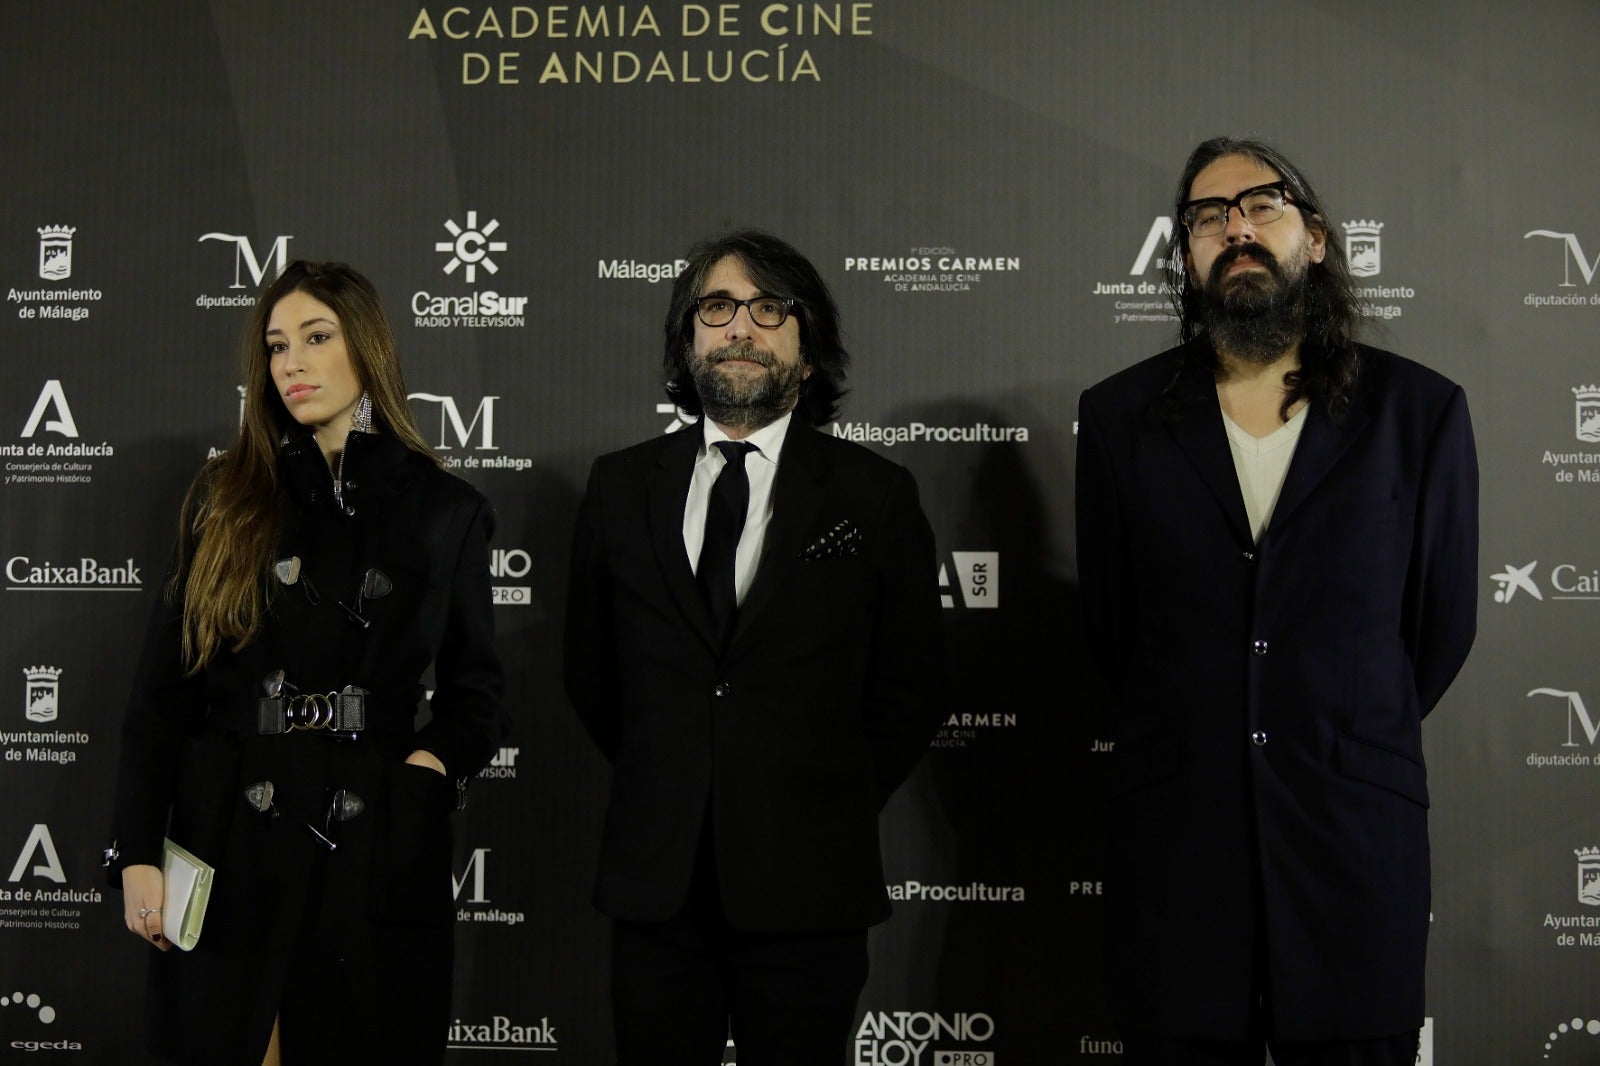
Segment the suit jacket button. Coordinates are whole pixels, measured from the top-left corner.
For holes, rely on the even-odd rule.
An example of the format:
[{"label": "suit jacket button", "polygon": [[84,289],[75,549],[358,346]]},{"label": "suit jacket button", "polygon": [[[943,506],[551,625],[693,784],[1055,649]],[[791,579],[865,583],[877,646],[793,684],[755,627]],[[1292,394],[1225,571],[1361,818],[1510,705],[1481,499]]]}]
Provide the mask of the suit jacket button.
[{"label": "suit jacket button", "polygon": [[719,697],[725,696],[730,692],[731,688],[729,684],[724,682],[716,685],[714,689],[714,694]]},{"label": "suit jacket button", "polygon": [[1256,555],[1251,551],[1244,551],[1242,554],[1242,560],[1246,563],[1253,563]]},{"label": "suit jacket button", "polygon": [[1266,745],[1268,738],[1268,734],[1263,730],[1258,730],[1251,733],[1251,739],[1254,745],[1260,747]]},{"label": "suit jacket button", "polygon": [[1265,655],[1268,651],[1268,641],[1259,639],[1253,642],[1252,649],[1255,655]]}]

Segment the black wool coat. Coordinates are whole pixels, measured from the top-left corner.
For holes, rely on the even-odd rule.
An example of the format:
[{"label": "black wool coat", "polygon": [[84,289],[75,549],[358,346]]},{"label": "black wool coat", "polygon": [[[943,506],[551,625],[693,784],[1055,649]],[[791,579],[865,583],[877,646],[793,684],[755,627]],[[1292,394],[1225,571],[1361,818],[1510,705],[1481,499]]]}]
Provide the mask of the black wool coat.
[{"label": "black wool coat", "polygon": [[1426,778],[1420,725],[1461,668],[1474,638],[1477,589],[1477,463],[1463,390],[1431,370],[1387,352],[1364,347],[1348,413],[1337,422],[1312,403],[1267,530],[1253,542],[1210,370],[1178,348],[1145,361],[1087,390],[1080,403],[1076,501],[1080,580],[1093,648],[1113,687],[1116,721],[1107,881],[1116,1005],[1122,1020],[1145,1031],[1192,1039],[1245,1039],[1257,980],[1269,991],[1271,1037],[1292,1041],[1379,1038],[1418,1028],[1423,1019],[1423,977],[1430,902]]},{"label": "black wool coat", "polygon": [[[285,1057],[354,1054],[342,1061],[439,1061],[449,1020],[453,920],[451,814],[468,781],[491,759],[504,732],[501,671],[494,645],[488,551],[493,512],[483,495],[386,434],[352,434],[346,443],[342,508],[326,463],[311,436],[296,436],[279,455],[286,519],[280,557],[301,560],[295,584],[275,583],[261,636],[238,652],[223,650],[196,676],[182,674],[179,610],[163,601],[152,621],[126,715],[116,792],[113,877],[129,864],[159,864],[164,833],[216,867],[215,884],[199,945],[152,957],[148,1002],[150,1048],[173,1061],[220,1066],[260,1063],[276,1015],[284,1015]],[[354,740],[332,739],[325,730],[259,735],[254,704],[268,675],[279,669],[299,692],[327,694],[353,684],[369,691],[366,729]],[[414,723],[429,663],[436,669],[430,719],[419,730]],[[344,821],[329,814],[337,791],[359,797],[360,813]],[[439,756],[447,775],[402,762],[418,747]],[[383,595],[358,599],[364,577],[375,568],[391,587]],[[246,796],[250,786],[272,782],[273,804],[263,813]]]}]

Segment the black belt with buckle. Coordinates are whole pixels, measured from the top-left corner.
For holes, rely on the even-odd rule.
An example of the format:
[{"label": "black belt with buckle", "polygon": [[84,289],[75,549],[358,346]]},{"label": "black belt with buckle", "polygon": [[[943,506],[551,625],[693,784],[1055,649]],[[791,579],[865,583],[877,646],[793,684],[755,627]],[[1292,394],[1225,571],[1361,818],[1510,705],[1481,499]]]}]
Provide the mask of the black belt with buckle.
[{"label": "black belt with buckle", "polygon": [[337,733],[356,734],[366,728],[366,702],[369,695],[364,689],[351,685],[338,692],[321,693],[301,693],[256,699],[256,732],[261,735],[278,735],[294,731],[311,731],[324,730]]}]

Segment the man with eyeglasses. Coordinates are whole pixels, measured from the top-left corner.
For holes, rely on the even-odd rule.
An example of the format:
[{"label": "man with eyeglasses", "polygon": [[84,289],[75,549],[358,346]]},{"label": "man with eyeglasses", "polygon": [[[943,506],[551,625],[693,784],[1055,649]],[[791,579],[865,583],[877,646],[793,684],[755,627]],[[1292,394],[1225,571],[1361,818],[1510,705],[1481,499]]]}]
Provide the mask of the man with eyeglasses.
[{"label": "man with eyeglasses", "polygon": [[1080,399],[1076,503],[1081,590],[1098,659],[1112,680],[1116,723],[1106,895],[1113,917],[1113,991],[1128,1064],[1262,1064],[1268,1047],[1276,1066],[1412,1066],[1424,1017],[1424,962],[1430,910],[1426,783],[1420,725],[1461,669],[1476,632],[1477,466],[1466,402],[1460,387],[1418,364],[1353,340],[1361,312],[1344,253],[1308,180],[1282,153],[1258,141],[1216,138],[1195,149],[1180,181],[1174,215],[1180,222],[1169,267],[1183,343],[1089,388]]},{"label": "man with eyeglasses", "polygon": [[812,264],[782,240],[748,230],[696,247],[674,286],[665,331],[666,392],[698,423],[595,461],[577,521],[567,604],[565,662],[569,698],[614,771],[594,899],[613,920],[612,997],[619,1066],[715,1066],[731,1028],[741,1066],[812,1066],[843,1061],[867,967],[866,929],[889,915],[878,837],[878,813],[927,747],[940,722],[940,616],[933,540],[910,473],[867,449],[813,429],[835,418],[847,359],[832,295]]}]

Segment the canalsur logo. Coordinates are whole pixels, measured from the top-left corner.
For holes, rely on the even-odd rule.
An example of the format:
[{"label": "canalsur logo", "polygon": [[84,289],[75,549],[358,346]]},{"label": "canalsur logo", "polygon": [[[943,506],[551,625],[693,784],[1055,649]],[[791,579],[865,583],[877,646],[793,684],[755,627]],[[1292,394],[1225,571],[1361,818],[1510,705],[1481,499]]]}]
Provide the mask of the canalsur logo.
[{"label": "canalsur logo", "polygon": [[519,747],[501,747],[491,761],[489,765],[479,772],[478,777],[482,779],[515,779],[517,775],[516,762],[520,752]]},{"label": "canalsur logo", "polygon": [[1153,219],[1126,274],[1095,281],[1090,294],[1103,300],[1102,306],[1109,309],[1114,324],[1156,323],[1166,325],[1177,322],[1165,273],[1179,249],[1174,239],[1175,227],[1171,217],[1161,215]]},{"label": "canalsur logo", "polygon": [[[54,285],[50,287],[8,288],[7,301],[16,305],[16,316],[20,321],[45,320],[69,322],[82,322],[90,316],[90,309],[86,304],[102,299],[103,293],[97,289]],[[70,279],[73,272],[73,243],[76,227],[62,225],[38,226],[38,278],[43,282],[60,283]]]},{"label": "canalsur logo", "polygon": [[[411,305],[415,326],[422,328],[523,327],[528,296],[505,296],[491,289],[475,289],[463,294],[435,294],[423,289],[413,294]],[[443,224],[451,239],[435,242],[434,249],[445,257],[441,268],[444,274],[474,287],[478,282],[480,269],[489,279],[499,274],[500,265],[493,255],[508,251],[508,242],[493,238],[501,225],[496,218],[480,225],[477,211],[467,211],[463,225],[449,218]]]},{"label": "canalsur logo", "polygon": [[938,572],[938,581],[941,591],[941,603],[944,608],[994,609],[999,607],[999,552],[952,551],[947,562],[941,561]]},{"label": "canalsur logo", "polygon": [[[520,472],[530,469],[533,464],[532,458],[479,453],[494,453],[502,450],[496,441],[495,403],[501,396],[491,395],[480,397],[469,421],[463,418],[461,406],[453,395],[412,392],[406,397],[411,401],[438,405],[438,433],[430,442],[447,468],[472,470],[487,469],[508,470]],[[425,416],[417,420],[425,433],[433,418]]]},{"label": "canalsur logo", "polygon": [[[493,579],[525,579],[531,570],[531,558],[528,552],[520,548],[508,549],[496,548],[491,550],[490,573]],[[531,602],[531,588],[527,585],[507,585],[497,584],[492,587],[493,603],[497,605],[516,606],[529,606]]]},{"label": "canalsur logo", "polygon": [[[1591,451],[1580,448],[1562,451],[1546,449],[1541,458],[1541,465],[1552,468],[1555,481],[1560,484],[1589,485],[1600,485],[1600,450]],[[1600,386],[1588,384],[1571,387],[1571,393],[1574,397],[1573,422],[1575,439],[1581,444],[1600,444]]]},{"label": "canalsur logo", "polygon": [[876,276],[880,282],[898,293],[937,293],[968,292],[992,276],[1020,273],[1022,269],[1021,256],[989,253],[980,255],[960,254],[950,246],[918,246],[910,248],[905,254],[877,255],[855,255],[844,258],[844,269],[847,274],[857,273]]},{"label": "canalsur logo", "polygon": [[71,485],[92,483],[94,469],[93,459],[114,457],[115,451],[110,442],[89,443],[79,440],[80,432],[62,382],[58,378],[45,381],[21,429],[17,443],[0,444],[0,455],[17,461],[5,463],[3,485]]},{"label": "canalsur logo", "polygon": [[226,293],[197,295],[196,306],[205,309],[228,309],[254,306],[256,292],[271,278],[277,277],[287,265],[288,245],[293,235],[278,235],[269,246],[265,254],[259,256],[249,236],[215,231],[204,234],[197,239],[199,243],[215,242],[232,249],[232,280]]},{"label": "canalsur logo", "polygon": [[[1381,242],[1384,223],[1376,220],[1353,220],[1342,223],[1346,238],[1346,251],[1351,273],[1356,278],[1375,278],[1382,272]],[[1360,286],[1355,289],[1363,316],[1391,320],[1402,316],[1404,307],[1398,302],[1415,298],[1415,289],[1409,286],[1385,284]]]},{"label": "canalsur logo", "polygon": [[1533,768],[1569,767],[1596,768],[1600,762],[1589,749],[1595,749],[1600,738],[1600,721],[1590,715],[1580,691],[1541,687],[1529,691],[1526,698],[1534,700],[1541,715],[1539,721],[1547,736],[1555,731],[1542,724],[1554,716],[1549,713],[1559,707],[1563,714],[1565,726],[1564,739],[1559,743],[1560,752],[1533,752],[1527,755],[1524,763]]},{"label": "canalsur logo", "polygon": [[670,419],[662,427],[662,433],[672,433],[695,423],[699,420],[696,416],[669,402],[660,402],[655,405],[655,413],[660,416],[666,416]]},{"label": "canalsur logo", "polygon": [[854,1066],[887,1066],[894,1064],[925,1066],[995,1066],[995,1052],[992,1042],[996,1029],[992,1016],[981,1012],[963,1012],[953,1013],[899,1010],[866,1012],[854,1035],[852,1049]]},{"label": "canalsur logo", "polygon": [[1573,232],[1544,229],[1534,229],[1525,233],[1522,239],[1549,240],[1558,242],[1562,266],[1561,280],[1556,292],[1528,293],[1523,300],[1524,306],[1540,309],[1600,307],[1600,292],[1584,291],[1593,288],[1597,273],[1600,273],[1600,254],[1591,259],[1587,254],[1577,234]]}]

